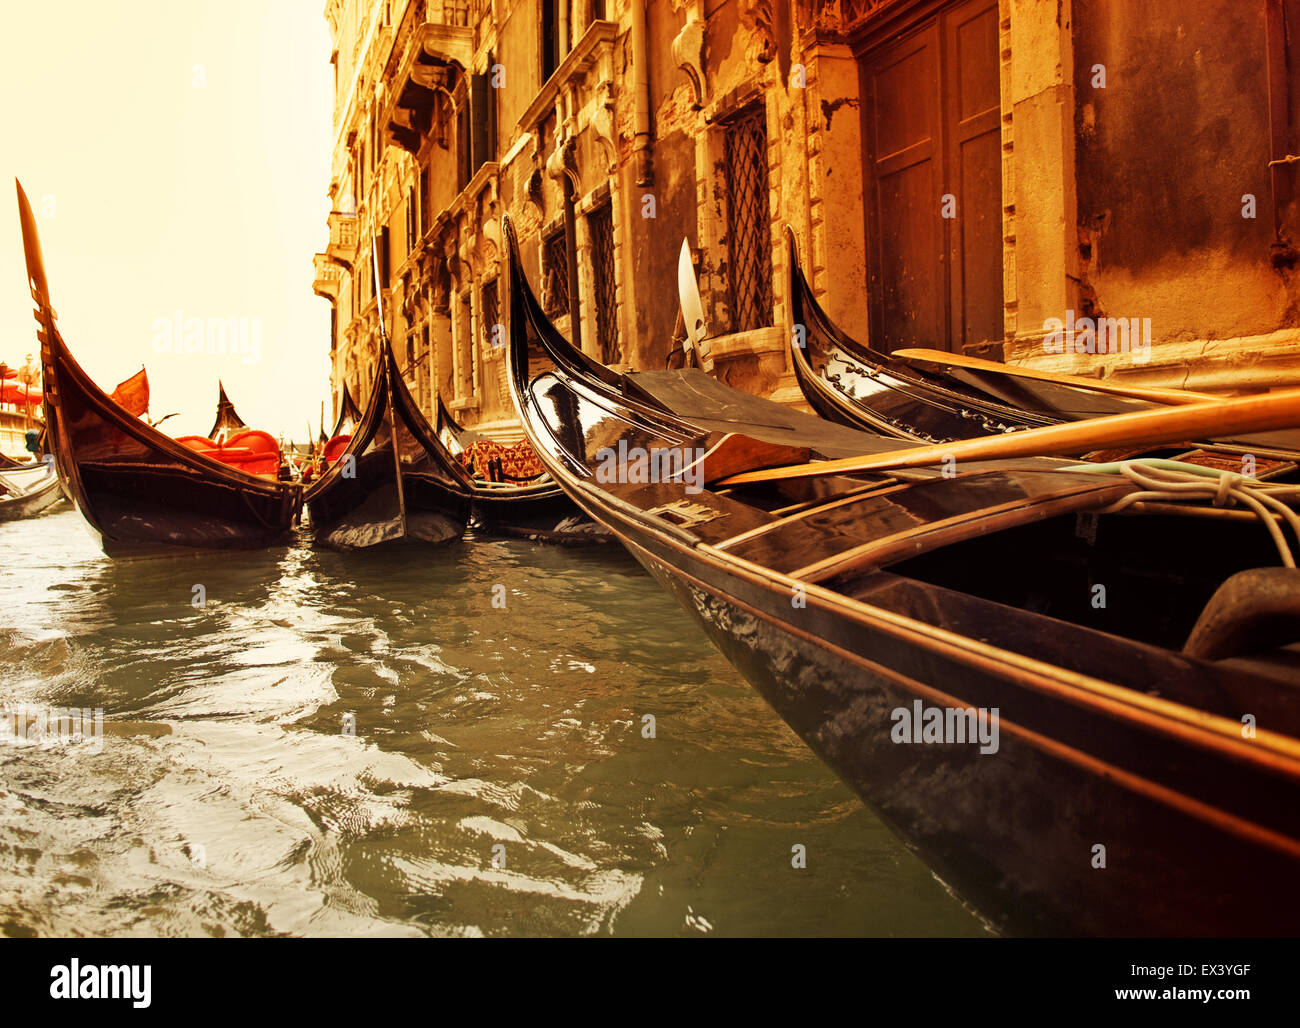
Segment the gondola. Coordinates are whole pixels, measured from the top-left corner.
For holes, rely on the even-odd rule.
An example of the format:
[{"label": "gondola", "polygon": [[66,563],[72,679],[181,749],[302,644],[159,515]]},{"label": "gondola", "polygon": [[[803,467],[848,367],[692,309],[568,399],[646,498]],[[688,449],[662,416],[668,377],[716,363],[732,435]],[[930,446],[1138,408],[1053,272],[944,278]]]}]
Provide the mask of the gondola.
[{"label": "gondola", "polygon": [[[787,229],[791,330],[788,334],[790,361],[801,391],[811,408],[828,420],[897,438],[936,442],[998,434],[1097,417],[1152,409],[1176,395],[1177,391],[1131,387],[1128,396],[1069,383],[1064,376],[1024,377],[1014,369],[998,370],[997,364],[932,353],[926,359],[882,353],[850,336],[832,321],[815,298],[800,265],[794,232]],[[1215,440],[1236,453],[1295,453],[1300,450],[1300,433],[1289,431]]]},{"label": "gondola", "polygon": [[242,472],[172,439],[129,413],[96,386],[71,355],[55,322],[34,216],[20,184],[17,193],[29,286],[36,305],[44,380],[44,417],[61,485],[108,555],[145,555],[206,548],[255,548],[285,542],[300,506],[299,488]]},{"label": "gondola", "polygon": [[0,468],[0,522],[29,518],[52,508],[62,497],[57,473],[52,462],[47,461]]},{"label": "gondola", "polygon": [[812,409],[829,420],[889,436],[933,442],[995,434],[1143,408],[1142,401],[1038,383],[1042,392],[1031,392],[1010,378],[1000,383],[999,394],[957,380],[941,371],[930,373],[906,361],[877,351],[842,332],[820,307],[800,267],[794,234],[788,231],[791,325],[799,327],[789,333],[790,361],[800,388]]},{"label": "gondola", "polygon": [[[492,535],[501,535],[563,545],[582,545],[611,542],[613,536],[602,526],[581,514],[550,475],[545,473],[538,479],[515,481],[502,472],[494,482],[474,475],[471,479],[472,506],[472,524],[476,532]],[[457,458],[476,443],[490,441],[484,436],[460,425],[451,414],[439,393],[436,401],[435,430],[437,438],[452,457]]]},{"label": "gondola", "polygon": [[[631,382],[575,350],[548,322],[523,275],[513,231],[506,222],[508,379],[526,433],[546,467],[579,507],[611,530],[813,750],[996,931],[1015,934],[1126,935],[1293,934],[1300,914],[1300,571],[1275,566],[1272,533],[1238,512],[1132,501],[1142,490],[1123,470],[1043,457],[962,463],[951,476],[926,449],[839,426],[752,398],[679,389],[680,410],[646,400],[644,375]],[[878,473],[826,475],[803,460],[879,454],[913,453],[933,463]],[[812,469],[808,476],[729,486],[716,484],[747,468]]]},{"label": "gondola", "polygon": [[224,433],[226,437],[231,437],[249,428],[236,411],[233,404],[225,392],[223,383],[219,380],[219,393],[217,409],[213,426],[208,435],[208,439],[217,440],[220,434]]},{"label": "gondola", "polygon": [[312,532],[321,543],[339,549],[359,549],[392,542],[450,543],[462,537],[471,513],[471,479],[441,445],[405,385],[386,333],[382,336],[380,358],[366,408],[341,453],[327,453],[328,466],[308,488],[305,498]]}]

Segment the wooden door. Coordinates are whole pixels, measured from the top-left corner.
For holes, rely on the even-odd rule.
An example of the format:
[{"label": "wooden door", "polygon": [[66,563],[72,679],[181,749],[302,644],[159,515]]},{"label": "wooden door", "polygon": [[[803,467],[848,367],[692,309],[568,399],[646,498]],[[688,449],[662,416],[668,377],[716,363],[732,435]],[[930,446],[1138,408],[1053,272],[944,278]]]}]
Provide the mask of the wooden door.
[{"label": "wooden door", "polygon": [[861,61],[864,131],[869,301],[871,344],[882,351],[916,346],[955,350],[965,343],[1002,338],[1001,184],[997,0],[969,0],[928,17],[888,43],[870,50]]}]

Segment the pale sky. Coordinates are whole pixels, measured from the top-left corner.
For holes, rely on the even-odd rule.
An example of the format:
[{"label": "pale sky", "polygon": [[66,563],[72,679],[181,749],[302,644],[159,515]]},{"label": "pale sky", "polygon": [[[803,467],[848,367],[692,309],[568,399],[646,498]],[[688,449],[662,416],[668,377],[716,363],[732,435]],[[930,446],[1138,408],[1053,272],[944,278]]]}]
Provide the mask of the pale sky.
[{"label": "pale sky", "polygon": [[[208,432],[215,409],[218,377],[246,423],[301,441],[328,398],[329,303],[312,293],[312,255],[327,243],[332,91],[329,39],[321,0],[30,0],[5,5],[0,48],[0,358],[13,367],[40,356],[26,283],[13,180],[20,178],[36,212],[54,306],[64,338],[83,368],[107,391],[146,365],[151,385],[151,416],[181,411],[161,427],[171,435]],[[245,338],[261,340],[255,362],[237,354],[158,353],[178,312],[190,329],[211,319],[245,319]]]}]

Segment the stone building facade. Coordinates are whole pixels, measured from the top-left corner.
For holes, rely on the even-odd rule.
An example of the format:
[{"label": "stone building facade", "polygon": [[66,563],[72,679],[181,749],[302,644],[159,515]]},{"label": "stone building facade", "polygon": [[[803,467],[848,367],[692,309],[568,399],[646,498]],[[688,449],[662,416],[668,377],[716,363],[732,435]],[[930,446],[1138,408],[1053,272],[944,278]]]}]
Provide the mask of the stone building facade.
[{"label": "stone building facade", "polygon": [[[501,214],[511,214],[528,276],[558,326],[604,363],[656,369],[678,361],[676,267],[682,239],[692,246],[719,379],[788,403],[801,403],[787,360],[787,224],[821,302],[846,331],[884,350],[917,346],[974,353],[1057,370],[1204,389],[1241,390],[1300,383],[1296,174],[1300,174],[1300,61],[1300,0],[1149,0],[690,0],[328,0],[336,83],[328,248],[316,257],[316,291],[332,303],[332,383],[336,404],[344,384],[364,403],[378,355],[378,322],[369,266],[376,246],[390,334],[408,381],[427,409],[438,392],[461,421],[493,436],[518,435],[493,332],[500,306]],[[1152,347],[1145,359],[1047,344],[1055,320],[1149,319]]]}]

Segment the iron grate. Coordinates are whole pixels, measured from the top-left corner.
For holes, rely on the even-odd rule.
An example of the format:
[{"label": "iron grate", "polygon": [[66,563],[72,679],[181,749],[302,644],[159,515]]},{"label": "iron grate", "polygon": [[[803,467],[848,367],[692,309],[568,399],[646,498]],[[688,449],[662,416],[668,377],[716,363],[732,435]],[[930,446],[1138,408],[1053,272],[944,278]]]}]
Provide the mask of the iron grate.
[{"label": "iron grate", "polygon": [[484,283],[481,289],[481,322],[483,337],[483,345],[489,350],[494,347],[494,330],[499,321],[498,279],[493,279]]},{"label": "iron grate", "polygon": [[757,103],[727,123],[724,135],[728,222],[728,284],[734,331],[745,331],[771,325],[773,320],[772,262],[769,207],[769,186],[765,106]]},{"label": "iron grate", "polygon": [[546,314],[554,319],[569,314],[568,267],[564,230],[558,230],[543,241],[543,264],[544,274],[543,307]]},{"label": "iron grate", "polygon": [[588,214],[588,225],[591,236],[597,335],[602,362],[608,364],[619,363],[622,358],[618,340],[613,230],[611,206],[607,201]]}]

